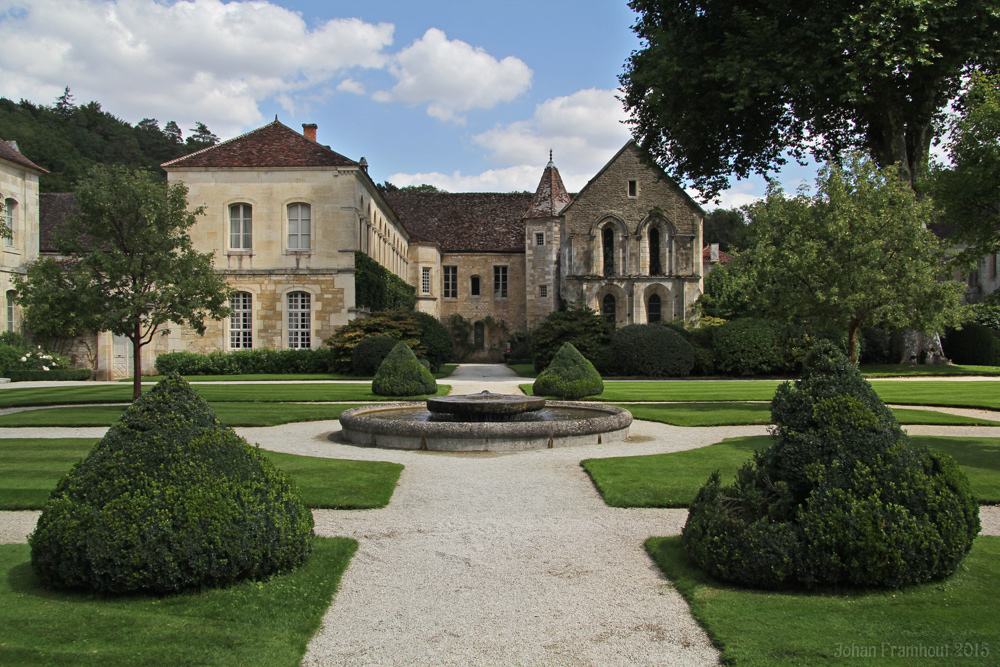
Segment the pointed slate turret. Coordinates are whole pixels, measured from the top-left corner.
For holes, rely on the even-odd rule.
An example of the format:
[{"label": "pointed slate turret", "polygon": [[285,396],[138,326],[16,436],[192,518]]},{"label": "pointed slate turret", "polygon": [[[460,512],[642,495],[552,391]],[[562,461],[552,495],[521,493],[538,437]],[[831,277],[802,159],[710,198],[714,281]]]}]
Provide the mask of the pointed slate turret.
[{"label": "pointed slate turret", "polygon": [[528,218],[544,218],[557,216],[563,207],[570,203],[571,199],[552,160],[552,153],[550,149],[550,160],[546,166],[529,208],[523,217]]}]

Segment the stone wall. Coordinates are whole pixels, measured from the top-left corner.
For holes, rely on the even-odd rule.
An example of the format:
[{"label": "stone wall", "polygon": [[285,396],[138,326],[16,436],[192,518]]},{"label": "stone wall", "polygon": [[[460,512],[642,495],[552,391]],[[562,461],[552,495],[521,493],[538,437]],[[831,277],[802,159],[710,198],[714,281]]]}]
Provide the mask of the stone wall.
[{"label": "stone wall", "polygon": [[[455,313],[473,322],[489,317],[507,324],[509,333],[526,328],[525,309],[525,255],[518,253],[452,253],[442,255],[441,266],[457,266],[458,284],[458,296],[454,298],[441,298],[439,309],[441,320]],[[494,266],[507,266],[507,298],[497,297],[494,293]],[[471,276],[479,276],[480,293],[477,297],[471,293]],[[438,278],[438,290],[442,286]]]}]

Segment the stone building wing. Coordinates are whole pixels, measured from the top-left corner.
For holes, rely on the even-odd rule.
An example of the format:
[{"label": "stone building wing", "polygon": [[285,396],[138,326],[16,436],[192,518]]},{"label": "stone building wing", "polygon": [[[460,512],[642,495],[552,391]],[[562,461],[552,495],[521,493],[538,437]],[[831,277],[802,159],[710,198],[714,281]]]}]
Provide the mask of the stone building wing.
[{"label": "stone building wing", "polygon": [[394,191],[385,193],[385,197],[403,225],[411,235],[411,240],[438,244],[443,252],[524,253],[524,226],[522,220],[533,199],[532,193],[433,193]]},{"label": "stone building wing", "polygon": [[229,140],[163,164],[164,169],[248,167],[258,168],[307,167],[359,167],[358,163],[303,135],[276,120],[267,125]]},{"label": "stone building wing", "polygon": [[544,171],[529,208],[523,217],[528,218],[544,218],[557,216],[563,208],[571,202],[572,198],[565,188],[558,170],[553,163],[550,152],[550,159]]},{"label": "stone building wing", "polygon": [[37,165],[20,153],[16,146],[12,141],[0,140],[0,158],[16,165],[22,168],[29,169],[40,174],[44,174],[49,173],[49,171]]}]

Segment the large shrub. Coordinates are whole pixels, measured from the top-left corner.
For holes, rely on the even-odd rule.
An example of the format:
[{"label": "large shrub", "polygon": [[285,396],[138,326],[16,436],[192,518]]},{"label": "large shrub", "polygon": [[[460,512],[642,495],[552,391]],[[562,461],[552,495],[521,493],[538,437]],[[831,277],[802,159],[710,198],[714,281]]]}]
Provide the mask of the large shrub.
[{"label": "large shrub", "polygon": [[419,362],[411,349],[403,342],[399,342],[385,359],[377,371],[373,380],[372,389],[373,393],[383,396],[411,396],[427,394],[434,394],[437,390],[437,384],[435,378],[425,366]]},{"label": "large shrub", "polygon": [[533,394],[541,396],[553,396],[573,400],[588,396],[601,394],[603,390],[603,381],[593,364],[589,361],[570,343],[565,343],[556,354],[547,368],[540,373],[533,384]]},{"label": "large shrub", "polygon": [[222,586],[243,579],[260,579],[303,563],[311,552],[313,519],[287,476],[217,418],[211,408],[178,376],[169,376],[131,405],[90,453],[61,480],[44,507],[30,539],[32,567],[41,580],[52,586],[83,589],[105,593],[170,592],[191,588]]},{"label": "large shrub", "polygon": [[352,355],[352,372],[357,375],[366,376],[373,376],[381,365],[384,360],[399,342],[395,339],[385,336],[374,336],[361,341],[354,349]]},{"label": "large shrub", "polygon": [[609,347],[615,329],[614,325],[598,313],[585,307],[574,306],[566,310],[551,312],[531,333],[531,349],[535,370],[540,371],[547,367],[556,353],[566,343],[571,343],[584,357],[593,362],[599,357],[601,352]]},{"label": "large shrub", "polygon": [[723,485],[716,471],[693,501],[683,535],[688,555],[695,564],[720,580],[761,588],[811,588],[820,586],[897,587],[942,578],[952,574],[969,550],[980,527],[977,506],[971,496],[966,478],[950,457],[913,446],[893,416],[856,369],[830,342],[818,345],[807,358],[802,379],[780,386],[772,403],[773,445],[742,467],[731,485]]},{"label": "large shrub", "polygon": [[685,337],[673,327],[656,324],[638,324],[622,327],[615,332],[611,346],[614,372],[618,375],[652,377],[680,377],[689,375],[694,365],[694,353],[691,345]]},{"label": "large shrub", "polygon": [[344,373],[350,373],[354,348],[362,341],[373,336],[386,336],[406,343],[418,357],[426,357],[428,351],[421,338],[424,331],[413,311],[394,311],[377,313],[366,318],[355,319],[343,326],[339,327],[333,335],[325,340],[332,350],[333,370]]},{"label": "large shrub", "polygon": [[727,322],[716,328],[712,337],[716,368],[720,373],[745,376],[783,373],[787,368],[787,363],[782,328],[774,322],[751,318],[744,318]]},{"label": "large shrub", "polygon": [[216,351],[205,354],[182,352],[172,352],[161,354],[156,358],[155,367],[157,373],[164,375],[175,373],[182,375],[230,375],[253,374],[313,374],[328,373],[333,362],[334,352],[330,349],[296,349],[276,350],[267,348],[251,349],[250,350]]},{"label": "large shrub", "polygon": [[454,354],[454,341],[450,332],[440,320],[429,314],[419,311],[414,311],[410,314],[416,319],[421,343],[426,352],[426,357],[430,364],[431,370],[435,372],[440,369],[442,364],[451,360]]},{"label": "large shrub", "polygon": [[950,329],[942,341],[945,354],[953,363],[960,364],[983,365],[997,365],[1000,361],[1000,342],[993,330],[986,326],[975,323],[966,323],[959,329]]}]

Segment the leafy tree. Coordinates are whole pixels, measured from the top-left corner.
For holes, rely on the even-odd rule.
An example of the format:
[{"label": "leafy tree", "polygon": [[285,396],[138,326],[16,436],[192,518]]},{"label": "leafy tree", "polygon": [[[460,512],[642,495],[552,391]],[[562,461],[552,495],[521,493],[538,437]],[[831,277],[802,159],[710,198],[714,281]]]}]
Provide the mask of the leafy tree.
[{"label": "leafy tree", "polygon": [[535,370],[540,371],[548,366],[557,352],[566,343],[571,343],[579,353],[592,362],[600,359],[602,353],[607,353],[615,331],[614,325],[597,312],[581,305],[573,305],[566,309],[550,313],[531,333],[531,347]]},{"label": "leafy tree", "polygon": [[849,149],[861,149],[881,167],[898,164],[909,182],[922,171],[942,111],[956,95],[969,69],[995,65],[1000,53],[1000,15],[995,0],[924,0],[916,3],[893,0],[839,0],[828,2],[709,0],[676,3],[667,0],[631,0],[629,6],[639,14],[634,30],[645,44],[628,59],[621,80],[624,102],[632,117],[634,137],[675,179],[689,181],[709,198],[728,186],[730,175],[765,173],[785,163],[789,154],[798,160],[810,153],[821,161],[833,160]]},{"label": "leafy tree", "polygon": [[47,307],[55,290],[69,284],[78,320],[98,330],[106,330],[129,339],[133,343],[134,398],[141,396],[141,348],[150,343],[158,332],[168,334],[167,323],[186,324],[203,335],[207,318],[220,319],[228,315],[230,291],[221,275],[213,270],[213,254],[194,252],[188,232],[200,210],[187,211],[187,188],[182,184],[168,185],[145,171],[119,166],[95,166],[76,192],[80,215],[68,220],[56,244],[62,254],[80,258],[67,266],[65,279],[51,276],[47,271],[37,271],[18,283],[19,300],[28,310]]},{"label": "leafy tree", "polygon": [[[27,266],[25,277],[15,276],[15,282],[21,281],[18,285],[19,294],[18,301],[21,305],[25,324],[35,338],[49,351],[64,353],[67,342],[99,327],[98,323],[91,313],[81,311],[78,300],[66,296],[80,294],[89,287],[81,273],[69,269],[72,265],[72,261],[58,261],[52,258],[44,258]],[[90,363],[97,361],[92,349]]]},{"label": "leafy tree", "polygon": [[756,286],[751,282],[739,262],[726,265],[719,263],[704,277],[704,291],[697,303],[702,316],[730,320],[752,316]]},{"label": "leafy tree", "polygon": [[167,122],[164,128],[164,133],[170,142],[177,145],[183,145],[183,137],[182,132],[175,121],[172,120]]},{"label": "leafy tree", "polygon": [[746,235],[746,217],[740,209],[729,209],[717,208],[706,214],[703,226],[704,239],[706,244],[718,243],[722,251],[730,251],[740,247]]},{"label": "leafy tree", "polygon": [[895,170],[878,170],[871,161],[854,154],[846,168],[827,166],[817,176],[816,195],[787,197],[778,186],[770,186],[766,199],[747,208],[750,220],[748,248],[736,258],[758,290],[756,311],[765,316],[798,322],[811,320],[820,325],[839,325],[847,330],[852,363],[856,360],[855,344],[859,328],[878,324],[896,328],[909,327],[929,332],[957,322],[963,285],[948,278],[942,245],[926,225],[933,220],[932,203],[918,198],[907,183],[896,176]]},{"label": "leafy tree", "polygon": [[447,191],[429,184],[421,184],[417,185],[403,186],[398,188],[399,191],[404,192],[436,193],[447,193]]},{"label": "leafy tree", "polygon": [[187,148],[192,151],[200,150],[219,143],[219,138],[213,133],[208,128],[203,122],[198,121],[195,128],[191,129],[192,134],[188,136],[186,143]]}]

